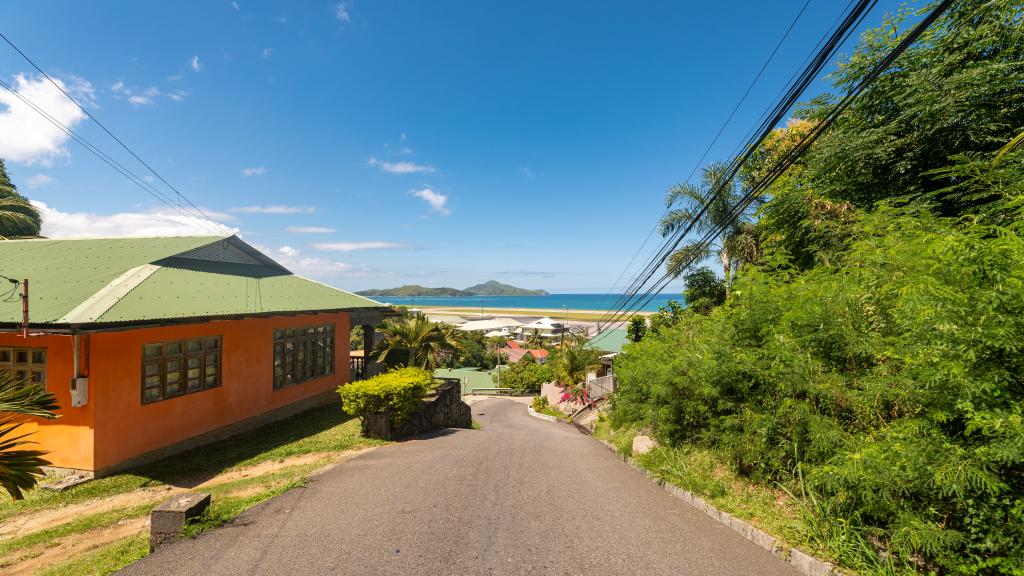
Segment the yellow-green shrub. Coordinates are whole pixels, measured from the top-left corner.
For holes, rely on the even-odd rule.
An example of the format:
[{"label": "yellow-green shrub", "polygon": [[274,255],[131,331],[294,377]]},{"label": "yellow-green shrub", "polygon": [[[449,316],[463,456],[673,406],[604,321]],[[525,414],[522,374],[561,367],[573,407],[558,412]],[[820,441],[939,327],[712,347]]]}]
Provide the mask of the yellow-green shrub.
[{"label": "yellow-green shrub", "polygon": [[364,420],[370,414],[384,411],[388,414],[393,425],[400,425],[420,406],[420,398],[425,395],[432,382],[431,372],[418,368],[401,368],[367,379],[340,386],[337,391],[341,397],[343,411]]}]

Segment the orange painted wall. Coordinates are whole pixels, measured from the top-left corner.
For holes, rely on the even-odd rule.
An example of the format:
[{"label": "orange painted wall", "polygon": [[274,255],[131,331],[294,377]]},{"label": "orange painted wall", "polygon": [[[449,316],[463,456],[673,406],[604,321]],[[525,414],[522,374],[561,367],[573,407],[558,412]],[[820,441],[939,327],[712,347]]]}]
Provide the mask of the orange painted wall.
[{"label": "orange painted wall", "polygon": [[[33,418],[19,430],[31,433],[31,440],[39,445],[25,448],[42,449],[50,453],[46,457],[54,466],[94,470],[94,442],[93,417],[94,405],[92,401],[83,407],[71,408],[70,381],[72,377],[72,338],[68,336],[54,335],[22,337],[20,333],[0,332],[0,347],[47,348],[47,374],[46,389],[56,395],[60,408],[57,413],[61,416],[53,421]],[[82,364],[80,370],[86,370],[87,366]]]},{"label": "orange painted wall", "polygon": [[[335,388],[348,380],[349,350],[349,322],[346,313],[324,313],[202,323],[91,334],[90,403],[94,406],[95,446],[93,469],[102,469],[168,445],[200,435]],[[141,347],[147,343],[219,335],[222,340],[221,387],[142,405],[141,400]],[[333,322],[335,326],[335,374],[277,390],[273,390],[273,333],[275,329],[299,327]]]}]

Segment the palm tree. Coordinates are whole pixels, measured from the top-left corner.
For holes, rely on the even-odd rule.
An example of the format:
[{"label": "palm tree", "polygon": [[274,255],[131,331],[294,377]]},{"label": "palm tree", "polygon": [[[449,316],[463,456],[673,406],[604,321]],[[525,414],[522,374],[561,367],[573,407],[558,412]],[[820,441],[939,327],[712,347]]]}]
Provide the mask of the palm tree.
[{"label": "palm tree", "polygon": [[38,235],[40,230],[41,218],[37,209],[24,197],[18,193],[16,187],[10,180],[2,159],[0,159],[0,239],[16,236],[31,236]]},{"label": "palm tree", "polygon": [[536,349],[543,347],[543,339],[541,336],[539,329],[534,328],[526,339],[526,343],[529,348]]},{"label": "palm tree", "polygon": [[[724,279],[728,289],[733,270],[742,262],[755,258],[757,253],[757,243],[755,231],[749,220],[752,210],[751,206],[737,214],[732,213],[744,194],[734,180],[728,178],[728,165],[722,162],[715,162],[704,168],[700,186],[687,183],[676,185],[670,188],[666,196],[666,208],[670,209],[660,222],[660,231],[663,236],[668,236],[686,227],[692,221],[696,220],[693,230],[700,235],[715,230],[722,230],[719,239],[706,246],[693,242],[678,249],[668,259],[668,272],[675,277],[680,276],[689,264],[706,258],[716,253],[721,261]],[[715,193],[706,209],[701,213],[705,200],[714,191]]]},{"label": "palm tree", "polygon": [[57,418],[54,412],[58,407],[55,396],[44,391],[41,386],[29,381],[16,379],[13,373],[4,370],[0,375],[0,486],[9,493],[12,498],[18,500],[23,498],[23,491],[33,488],[44,474],[41,468],[51,463],[42,458],[45,452],[37,450],[18,449],[17,447],[33,443],[25,439],[27,434],[14,435],[28,417]]},{"label": "palm tree", "polygon": [[421,367],[425,369],[432,369],[437,366],[439,358],[446,354],[458,351],[460,347],[454,327],[432,323],[422,315],[388,322],[381,329],[381,338],[374,351],[377,360],[384,363],[388,358],[397,356],[409,367]]}]

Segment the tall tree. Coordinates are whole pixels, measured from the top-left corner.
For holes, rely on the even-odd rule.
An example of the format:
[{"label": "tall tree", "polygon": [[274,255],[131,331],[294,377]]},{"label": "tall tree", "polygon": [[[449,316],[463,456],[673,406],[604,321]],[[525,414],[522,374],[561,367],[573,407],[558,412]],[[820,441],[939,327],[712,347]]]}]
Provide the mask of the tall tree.
[{"label": "tall tree", "polygon": [[55,395],[44,391],[41,386],[31,382],[17,379],[14,374],[8,371],[0,371],[0,485],[13,499],[22,499],[24,490],[31,489],[43,475],[42,467],[50,464],[43,457],[45,452],[18,448],[33,442],[26,440],[26,434],[15,434],[28,417],[57,418],[53,411],[58,408]]},{"label": "tall tree", "polygon": [[382,362],[394,365],[401,364],[411,367],[419,367],[432,370],[448,355],[459,350],[457,335],[453,329],[431,322],[421,315],[389,321],[381,329],[381,337],[374,351],[377,359]]},{"label": "tall tree", "polygon": [[[700,235],[716,229],[723,231],[715,241],[707,245],[702,245],[695,241],[685,245],[669,256],[668,272],[677,277],[683,273],[688,263],[702,260],[716,253],[721,262],[724,280],[728,288],[733,271],[745,258],[750,259],[757,244],[750,221],[753,210],[749,208],[735,215],[733,211],[743,194],[736,180],[728,178],[728,165],[722,162],[715,162],[703,169],[700,185],[685,183],[672,186],[666,196],[666,207],[668,211],[660,222],[659,228],[662,236],[668,236],[686,227],[691,222],[695,222],[693,230]],[[707,197],[712,197],[706,208],[702,211]]]},{"label": "tall tree", "polygon": [[34,236],[39,234],[41,223],[41,217],[38,211],[25,197],[18,193],[16,186],[10,181],[4,162],[0,158],[0,239],[19,236]]}]

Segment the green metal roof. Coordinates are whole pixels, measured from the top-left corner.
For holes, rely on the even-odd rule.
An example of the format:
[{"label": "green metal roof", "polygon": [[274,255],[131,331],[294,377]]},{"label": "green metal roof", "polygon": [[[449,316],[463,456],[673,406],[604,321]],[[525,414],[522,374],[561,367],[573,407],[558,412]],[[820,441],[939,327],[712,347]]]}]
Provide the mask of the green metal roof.
[{"label": "green metal roof", "polygon": [[610,353],[621,353],[625,345],[629,342],[626,329],[608,329],[593,337],[584,344],[584,347]]},{"label": "green metal roof", "polygon": [[[30,324],[83,324],[244,315],[253,313],[292,312],[379,307],[384,306],[372,300],[297,276],[236,237],[215,237],[187,237],[0,241],[0,274],[17,279],[29,278]],[[15,296],[0,300],[0,323],[21,323],[21,301]]]}]

